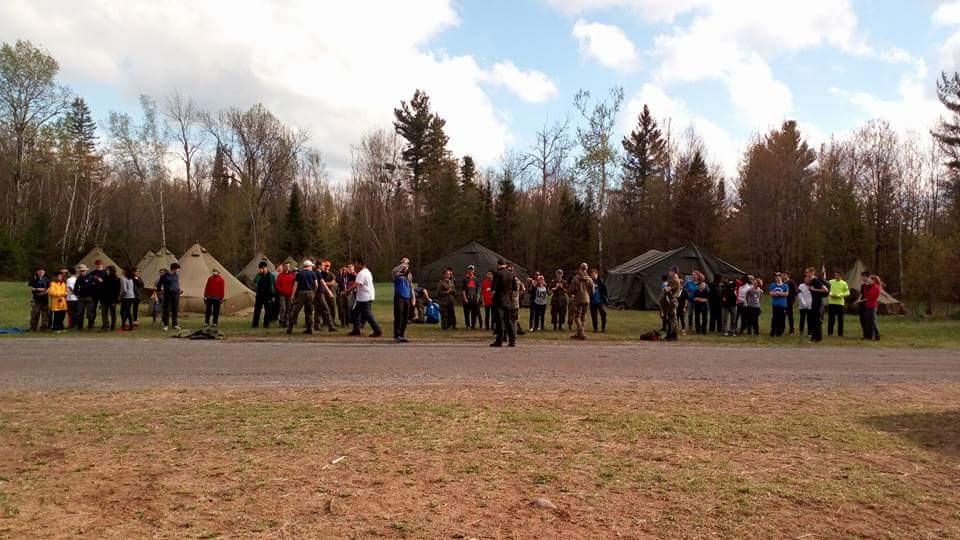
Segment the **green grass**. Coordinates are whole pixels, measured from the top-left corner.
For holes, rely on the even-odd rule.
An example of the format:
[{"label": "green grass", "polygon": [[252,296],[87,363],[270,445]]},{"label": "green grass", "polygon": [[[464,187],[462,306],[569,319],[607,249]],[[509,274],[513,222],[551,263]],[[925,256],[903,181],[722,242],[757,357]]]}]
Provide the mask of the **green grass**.
[{"label": "green grass", "polygon": [[[878,344],[861,342],[858,320],[855,315],[847,315],[846,320],[846,337],[825,337],[826,344],[868,347],[884,346],[911,347],[960,348],[960,320],[918,320],[912,317],[879,317],[879,326],[883,340]],[[588,334],[589,339],[605,341],[634,341],[642,333],[661,328],[657,312],[628,310],[609,310],[606,334]],[[29,293],[24,283],[0,282],[0,327],[27,327],[29,320]],[[702,336],[688,335],[682,338],[682,343],[773,346],[784,345],[809,345],[807,340],[799,336],[772,338],[766,335],[755,337],[742,336],[735,338],[713,335]],[[441,331],[438,325],[410,325],[407,336],[415,340],[490,340],[490,335],[486,332],[464,330],[462,324],[462,311],[458,305],[457,312],[459,329],[455,331]],[[281,328],[251,329],[248,316],[221,316],[220,328],[229,336],[255,339],[286,338]],[[390,283],[378,283],[374,314],[388,337],[392,332],[392,293]],[[148,314],[140,313],[141,329],[134,333],[117,334],[117,338],[150,337],[163,337],[159,324],[153,325]],[[521,339],[525,341],[568,341],[570,331],[548,332],[529,333]],[[201,328],[203,320],[202,314],[184,313],[181,317],[181,326],[186,329]],[[761,333],[769,332],[770,311],[768,304],[761,316]],[[321,331],[318,337],[324,339],[348,339],[342,329],[337,335]],[[525,328],[529,320],[529,312],[525,307],[519,315]],[[101,335],[97,330],[83,335]],[[588,315],[587,324],[589,330],[590,320]]]}]

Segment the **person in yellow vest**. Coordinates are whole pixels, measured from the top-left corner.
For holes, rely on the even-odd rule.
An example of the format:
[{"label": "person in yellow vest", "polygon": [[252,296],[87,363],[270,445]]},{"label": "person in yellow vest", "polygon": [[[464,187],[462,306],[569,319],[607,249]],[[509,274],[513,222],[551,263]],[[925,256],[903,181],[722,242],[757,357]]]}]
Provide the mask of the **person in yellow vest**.
[{"label": "person in yellow vest", "polygon": [[829,281],[828,320],[828,335],[833,336],[835,324],[837,329],[837,336],[842,338],[844,326],[844,311],[846,298],[850,296],[849,284],[844,280],[841,271],[835,271],[834,278]]},{"label": "person in yellow vest", "polygon": [[56,273],[47,290],[49,310],[52,315],[53,320],[53,324],[52,328],[55,333],[62,333],[64,330],[64,322],[67,311],[67,303],[66,299],[67,293],[67,286],[63,273]]}]

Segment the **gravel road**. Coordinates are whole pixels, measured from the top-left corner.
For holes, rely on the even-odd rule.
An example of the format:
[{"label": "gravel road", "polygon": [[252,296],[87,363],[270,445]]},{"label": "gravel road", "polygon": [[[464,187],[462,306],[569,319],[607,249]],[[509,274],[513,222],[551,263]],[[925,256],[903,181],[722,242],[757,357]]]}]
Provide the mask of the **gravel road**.
[{"label": "gravel road", "polygon": [[801,348],[673,346],[664,344],[621,344],[567,343],[522,345],[513,349],[492,349],[480,343],[416,343],[400,346],[390,343],[313,343],[300,341],[246,342],[205,342],[163,339],[64,339],[20,338],[0,340],[0,390],[181,388],[186,387],[290,387],[340,384],[371,386],[490,383],[520,383],[524,384],[626,382],[633,380],[700,380],[720,383],[806,381],[830,384],[883,381],[960,381],[960,351],[925,349]]}]

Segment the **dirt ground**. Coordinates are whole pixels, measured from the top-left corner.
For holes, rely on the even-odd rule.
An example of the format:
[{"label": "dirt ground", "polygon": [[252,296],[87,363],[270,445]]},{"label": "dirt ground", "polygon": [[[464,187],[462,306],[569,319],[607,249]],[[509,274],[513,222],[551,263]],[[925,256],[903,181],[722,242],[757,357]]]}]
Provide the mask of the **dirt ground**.
[{"label": "dirt ground", "polygon": [[[288,343],[228,343],[11,340],[0,344],[0,536],[189,537],[248,536],[512,538],[543,537],[759,536],[768,537],[959,537],[960,526],[960,358],[955,351],[795,349],[613,345],[543,345],[492,351],[480,345],[340,346]],[[538,508],[532,500],[546,497],[556,508]]]}]

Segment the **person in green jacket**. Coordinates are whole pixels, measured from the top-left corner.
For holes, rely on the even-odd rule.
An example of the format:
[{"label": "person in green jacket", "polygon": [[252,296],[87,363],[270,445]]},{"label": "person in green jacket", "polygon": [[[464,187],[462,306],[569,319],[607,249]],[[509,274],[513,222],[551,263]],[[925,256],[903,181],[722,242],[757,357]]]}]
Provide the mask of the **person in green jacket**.
[{"label": "person in green jacket", "polygon": [[850,294],[848,283],[843,278],[843,274],[839,271],[834,272],[834,278],[829,281],[828,320],[828,335],[832,336],[834,332],[834,328],[836,323],[837,336],[842,338],[844,326],[844,312],[846,299]]},{"label": "person in green jacket", "polygon": [[258,273],[254,276],[253,280],[255,295],[255,303],[252,324],[252,328],[258,328],[260,324],[261,312],[263,313],[263,328],[269,328],[272,308],[276,294],[275,285],[275,275],[269,271],[267,261],[260,261],[258,268]]}]

